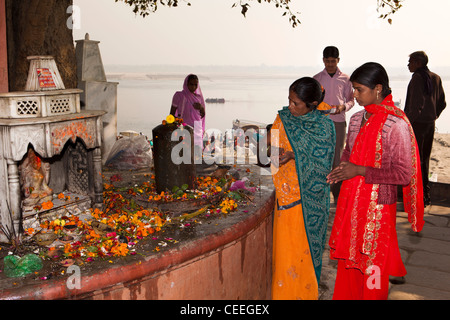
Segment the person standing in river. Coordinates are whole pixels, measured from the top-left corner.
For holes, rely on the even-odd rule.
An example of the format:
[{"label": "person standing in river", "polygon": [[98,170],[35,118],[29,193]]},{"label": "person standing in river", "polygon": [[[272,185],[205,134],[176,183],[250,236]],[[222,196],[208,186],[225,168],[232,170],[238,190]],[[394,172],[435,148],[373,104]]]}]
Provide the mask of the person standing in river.
[{"label": "person standing in river", "polygon": [[191,126],[194,130],[194,145],[196,149],[196,154],[201,154],[203,150],[203,137],[205,130],[205,101],[199,83],[198,75],[190,74],[184,80],[182,91],[178,91],[174,94],[171,105],[170,114],[183,119],[183,122]]}]

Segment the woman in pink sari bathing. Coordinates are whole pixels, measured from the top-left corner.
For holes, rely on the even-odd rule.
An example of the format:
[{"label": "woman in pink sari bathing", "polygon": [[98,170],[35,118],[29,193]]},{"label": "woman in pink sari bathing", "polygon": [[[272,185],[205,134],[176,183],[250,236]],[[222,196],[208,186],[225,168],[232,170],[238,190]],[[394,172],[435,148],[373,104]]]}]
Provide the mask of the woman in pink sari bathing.
[{"label": "woman in pink sari bathing", "polygon": [[199,85],[199,80],[197,76],[192,73],[185,78],[182,91],[177,91],[173,96],[170,114],[174,115],[175,117],[182,118],[184,123],[194,128],[194,144],[196,148],[203,149],[203,135],[205,131],[205,103],[202,92]]}]

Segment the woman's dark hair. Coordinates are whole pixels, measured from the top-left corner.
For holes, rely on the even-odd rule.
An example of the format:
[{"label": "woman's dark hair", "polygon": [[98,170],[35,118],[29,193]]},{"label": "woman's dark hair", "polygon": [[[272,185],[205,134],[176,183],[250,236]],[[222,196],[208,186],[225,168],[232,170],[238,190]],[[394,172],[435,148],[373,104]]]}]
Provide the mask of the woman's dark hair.
[{"label": "woman's dark hair", "polygon": [[298,97],[300,99],[304,102],[308,108],[312,109],[316,109],[317,105],[311,104],[316,101],[320,104],[323,100],[325,95],[319,82],[311,77],[304,77],[297,80],[291,84],[289,90],[294,92]]},{"label": "woman's dark hair", "polygon": [[376,85],[380,84],[383,88],[381,94],[383,98],[387,97],[388,95],[392,93],[391,89],[389,85],[389,78],[387,73],[385,69],[381,64],[373,62],[369,62],[364,64],[355,70],[350,77],[350,81],[359,83],[371,89],[374,89]]}]

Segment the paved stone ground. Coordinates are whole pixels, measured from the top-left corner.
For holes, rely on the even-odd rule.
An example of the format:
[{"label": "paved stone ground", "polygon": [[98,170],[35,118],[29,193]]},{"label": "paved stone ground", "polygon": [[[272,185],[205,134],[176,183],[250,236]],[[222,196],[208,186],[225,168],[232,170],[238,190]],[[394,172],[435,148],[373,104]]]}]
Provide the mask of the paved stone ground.
[{"label": "paved stone ground", "polygon": [[[390,284],[389,300],[450,300],[450,200],[435,201],[425,211],[425,224],[420,234],[412,231],[402,204],[398,203],[397,224],[397,229],[399,245],[403,261],[407,270],[406,280],[405,284]],[[329,247],[327,243],[323,257],[323,267],[319,295],[321,300],[331,300],[334,288],[334,282],[336,274],[337,262],[329,259]],[[332,204],[329,225],[329,232],[334,218],[335,209]]]}]

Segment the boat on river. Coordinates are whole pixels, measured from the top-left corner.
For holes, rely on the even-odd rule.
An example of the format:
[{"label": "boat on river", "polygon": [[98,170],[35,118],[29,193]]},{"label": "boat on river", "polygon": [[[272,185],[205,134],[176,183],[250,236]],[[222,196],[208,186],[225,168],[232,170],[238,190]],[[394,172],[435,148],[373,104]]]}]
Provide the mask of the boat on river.
[{"label": "boat on river", "polygon": [[225,103],[225,99],[223,98],[208,98],[204,101],[207,103],[218,103],[222,104]]}]

